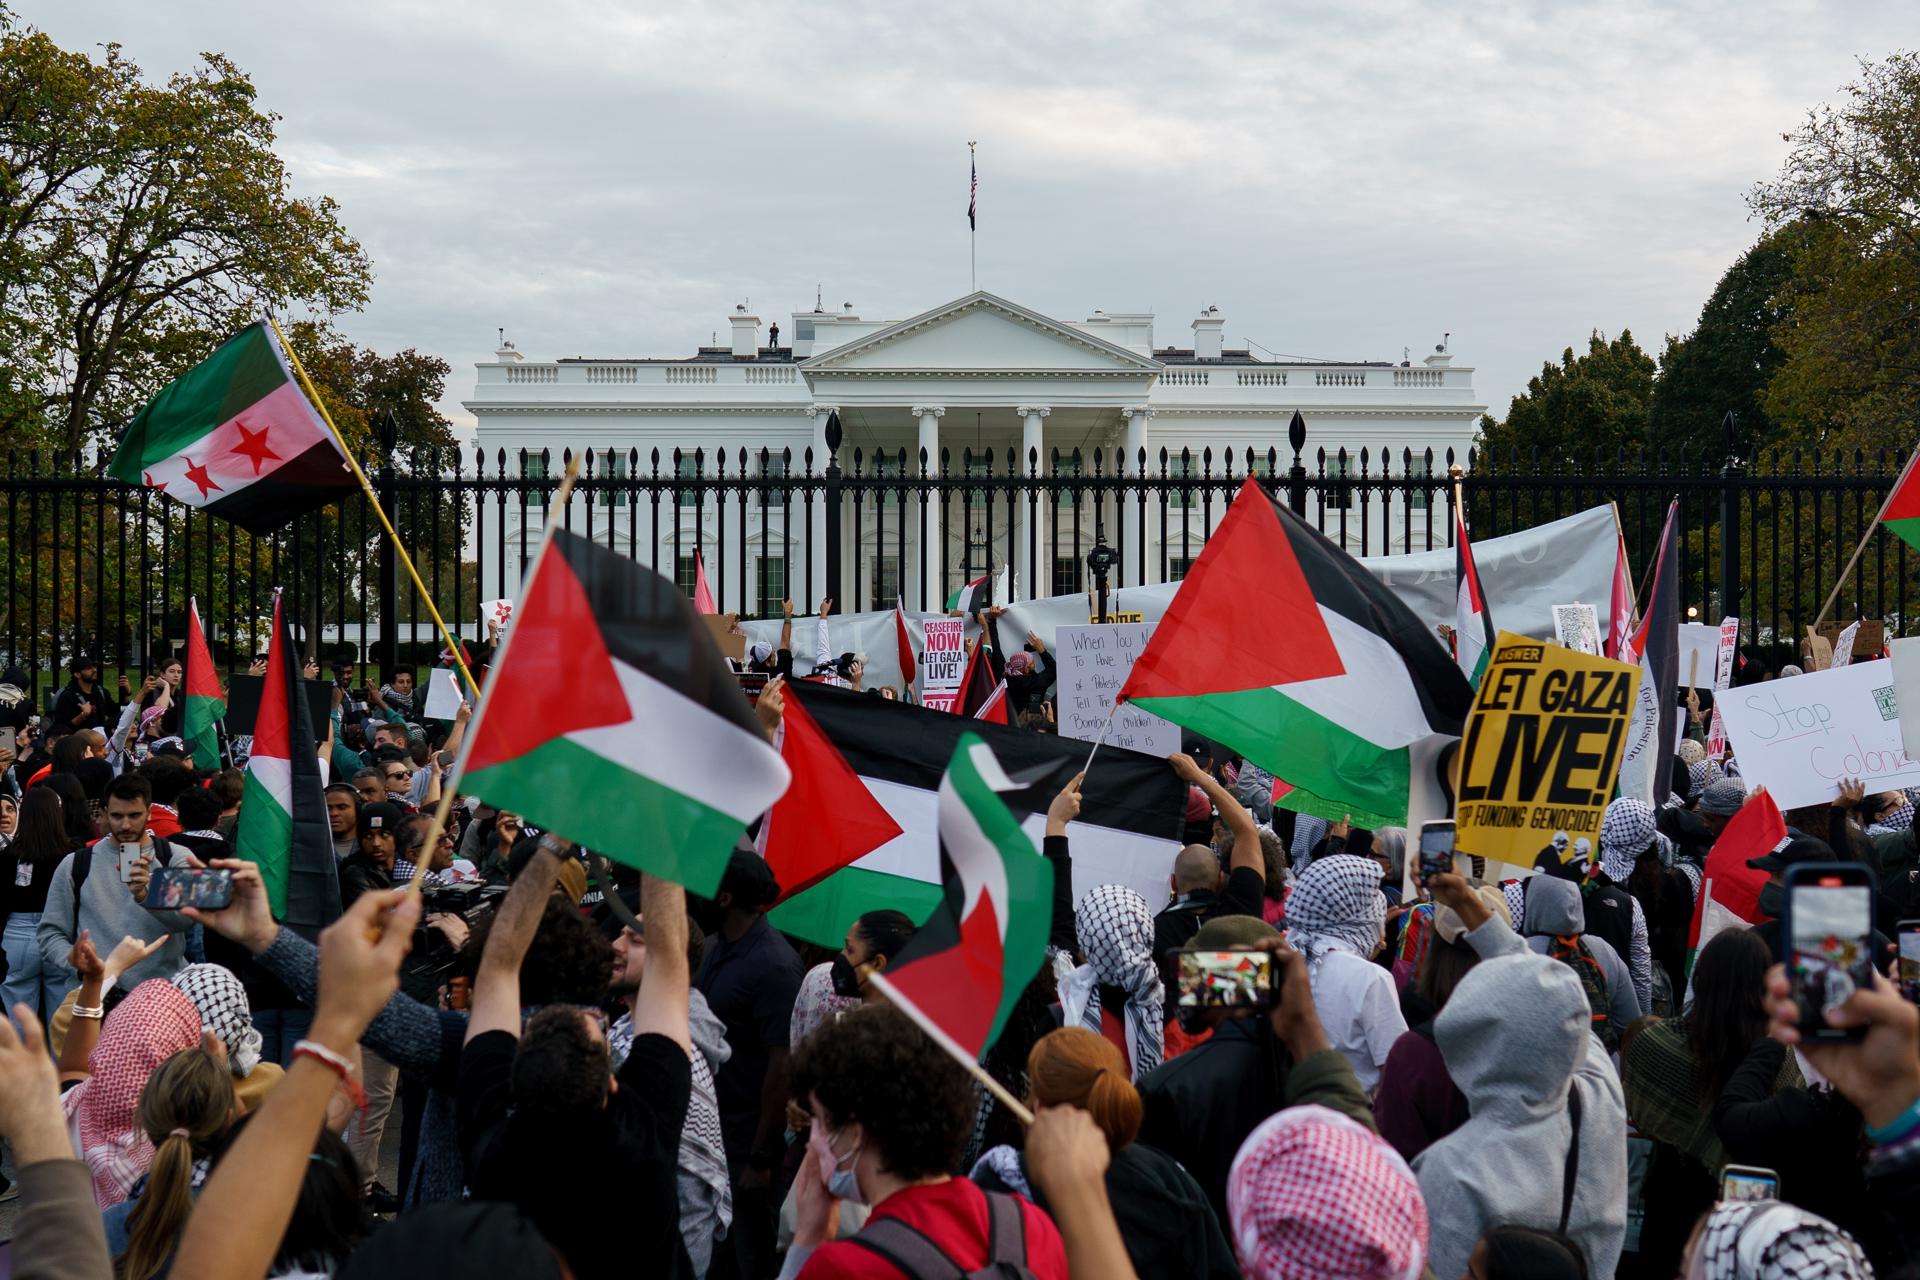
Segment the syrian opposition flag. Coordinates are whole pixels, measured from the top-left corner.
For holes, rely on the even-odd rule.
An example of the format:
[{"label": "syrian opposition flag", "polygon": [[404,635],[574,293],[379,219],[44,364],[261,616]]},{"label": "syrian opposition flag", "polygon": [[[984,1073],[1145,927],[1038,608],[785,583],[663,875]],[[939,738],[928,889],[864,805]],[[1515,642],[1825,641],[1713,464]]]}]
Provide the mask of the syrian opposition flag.
[{"label": "syrian opposition flag", "polygon": [[217,723],[226,713],[226,702],[210,653],[195,600],[189,598],[188,627],[182,689],[181,735],[195,766],[202,769],[217,769],[220,765]]},{"label": "syrian opposition flag", "polygon": [[1616,564],[1612,581],[1609,610],[1609,629],[1604,648],[1604,656],[1623,661],[1633,630],[1634,597],[1630,577],[1623,532],[1619,528],[1617,507],[1615,511],[1616,533]]},{"label": "syrian opposition flag", "polygon": [[1456,510],[1456,612],[1454,624],[1457,663],[1474,689],[1478,688],[1490,658],[1495,632],[1471,549],[1463,512]]},{"label": "syrian opposition flag", "polygon": [[943,892],[937,907],[885,971],[873,979],[888,998],[957,1058],[978,1061],[993,1044],[1021,994],[1044,960],[1051,922],[1053,870],[1001,796],[1018,788],[984,741],[969,733],[962,736],[938,789],[938,823]]},{"label": "syrian opposition flag", "polygon": [[696,581],[693,600],[695,611],[701,614],[714,614],[718,612],[704,565],[704,558],[699,549],[695,549],[695,558]]},{"label": "syrian opposition flag", "polygon": [[339,889],[316,744],[291,636],[283,624],[281,593],[276,589],[268,656],[235,836],[235,855],[258,866],[275,918],[311,938],[339,915]]},{"label": "syrian opposition flag", "polygon": [[1188,573],[1118,696],[1229,748],[1324,801],[1407,823],[1409,811],[1440,816],[1450,811],[1437,767],[1441,750],[1459,734],[1474,693],[1439,641],[1395,595],[1347,554],[1283,507],[1251,476]]},{"label": "syrian opposition flag", "polygon": [[[942,894],[936,795],[947,764],[965,734],[986,742],[1005,769],[1030,782],[1002,796],[1036,848],[1044,835],[1045,811],[1054,796],[1085,764],[1086,744],[864,695],[818,683],[801,682],[787,689],[780,750],[794,781],[762,825],[759,844],[784,894],[768,916],[775,929],[823,945],[839,945],[856,916],[878,908],[899,909],[919,923],[932,913]],[[1107,745],[1083,782],[1081,818],[1069,824],[1075,895],[1104,883],[1128,883],[1152,900],[1163,899],[1170,864],[1181,844],[1186,790],[1163,759]]]},{"label": "syrian opposition flag", "polygon": [[242,330],[201,363],[164,387],[132,420],[109,467],[110,474],[127,484],[149,487],[257,533],[271,532],[307,511],[325,506],[358,486],[332,433],[296,385],[275,336],[263,321]]},{"label": "syrian opposition flag", "polygon": [[744,828],[788,788],[788,770],[765,738],[730,668],[684,594],[658,572],[557,528],[539,552],[522,587],[511,627],[496,656],[460,759],[460,789],[622,863],[652,872],[708,897],[716,891],[730,851]]},{"label": "syrian opposition flag", "polygon": [[1624,751],[1620,776],[1620,795],[1640,799],[1660,808],[1671,789],[1671,767],[1674,752],[1679,668],[1677,522],[1678,500],[1670,505],[1654,560],[1653,579],[1646,612],[1622,659],[1640,665],[1642,677]]},{"label": "syrian opposition flag", "polygon": [[1750,797],[1728,823],[1715,843],[1704,865],[1690,933],[1690,956],[1695,955],[1713,936],[1724,929],[1747,927],[1764,918],[1758,907],[1759,894],[1769,880],[1768,872],[1748,867],[1748,861],[1774,851],[1789,838],[1784,819],[1772,797],[1764,791]]},{"label": "syrian opposition flag", "polygon": [[898,659],[902,676],[904,697],[912,701],[916,683],[917,665],[902,596],[897,596],[894,618]]}]

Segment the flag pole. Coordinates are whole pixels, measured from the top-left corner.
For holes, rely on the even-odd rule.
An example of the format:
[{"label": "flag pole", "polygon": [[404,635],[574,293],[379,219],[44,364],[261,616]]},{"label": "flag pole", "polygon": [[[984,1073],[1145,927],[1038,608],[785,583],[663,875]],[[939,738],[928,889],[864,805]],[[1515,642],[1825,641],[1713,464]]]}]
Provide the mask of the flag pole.
[{"label": "flag pole", "polygon": [[1914,467],[1916,460],[1920,460],[1920,447],[1916,447],[1883,501],[1872,522],[1868,524],[1862,536],[1824,603],[1813,625],[1815,631],[1825,621],[1827,615],[1877,529],[1894,495],[1900,492],[1903,484]]},{"label": "flag pole", "polygon": [[1081,771],[1083,775],[1090,767],[1096,752],[1103,743],[1118,707],[1117,700],[1103,722],[1102,728],[1091,749]]},{"label": "flag pole", "polygon": [[975,156],[976,142],[970,140],[968,144],[970,157],[969,239],[970,257],[970,292],[977,291],[977,225],[975,216],[977,200],[977,161]]},{"label": "flag pole", "polygon": [[973,1058],[962,1050],[952,1039],[927,1022],[911,1002],[900,999],[896,990],[882,973],[873,973],[867,978],[897,1009],[906,1014],[940,1047],[972,1074],[976,1081],[1024,1125],[1032,1125],[1034,1118],[1032,1112]]},{"label": "flag pole", "polygon": [[[449,817],[456,790],[454,783],[470,747],[474,726],[478,723],[479,710],[476,706],[467,734],[463,736],[461,755],[441,784],[441,795],[433,811],[429,827],[419,849],[421,855],[415,864],[413,877],[407,887],[417,890],[422,888],[432,850],[436,847]],[[583,454],[577,453],[570,459],[561,483],[549,508],[564,510],[580,470]],[[541,541],[524,574],[519,599],[524,599],[526,581],[534,573],[551,543],[556,525],[550,513],[543,530]],[[504,657],[507,640],[503,640],[500,657]]]},{"label": "flag pole", "polygon": [[[477,694],[479,687],[463,658],[460,642],[452,634],[442,618],[411,557],[390,520],[368,478],[333,421],[315,387],[277,321],[269,311],[267,318],[311,402],[328,428],[379,519],[391,543],[447,645],[453,661],[470,688]],[[398,619],[390,621],[397,627]]]}]

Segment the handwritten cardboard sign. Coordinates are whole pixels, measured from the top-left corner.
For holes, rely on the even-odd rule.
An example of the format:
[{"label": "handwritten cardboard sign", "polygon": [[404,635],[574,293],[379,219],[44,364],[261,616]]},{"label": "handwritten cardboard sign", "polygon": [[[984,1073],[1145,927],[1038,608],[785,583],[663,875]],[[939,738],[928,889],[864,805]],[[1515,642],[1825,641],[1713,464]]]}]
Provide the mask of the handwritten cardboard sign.
[{"label": "handwritten cardboard sign", "polygon": [[1843,779],[1862,778],[1869,793],[1920,785],[1920,762],[1907,754],[1903,742],[1893,664],[1874,662],[1829,669],[1731,690],[1724,699],[1723,719],[1743,777],[1750,784],[1764,784],[1782,810],[1832,801]]},{"label": "handwritten cardboard sign", "polygon": [[920,687],[922,704],[936,710],[955,713],[968,656],[964,642],[966,618],[929,618],[923,622],[925,645],[921,658]]},{"label": "handwritten cardboard sign", "polygon": [[[1058,694],[1058,731],[1061,736],[1089,742],[1099,740],[1108,715],[1137,658],[1156,629],[1157,623],[1127,621],[1081,626],[1063,626],[1056,629],[1055,650]],[[1105,743],[1164,757],[1181,749],[1181,727],[1128,704],[1121,707],[1106,730]]]},{"label": "handwritten cardboard sign", "polygon": [[1597,839],[1605,809],[1613,794],[1640,680],[1640,668],[1502,631],[1467,721],[1462,743],[1456,845],[1460,851],[1528,868],[1557,831]]}]

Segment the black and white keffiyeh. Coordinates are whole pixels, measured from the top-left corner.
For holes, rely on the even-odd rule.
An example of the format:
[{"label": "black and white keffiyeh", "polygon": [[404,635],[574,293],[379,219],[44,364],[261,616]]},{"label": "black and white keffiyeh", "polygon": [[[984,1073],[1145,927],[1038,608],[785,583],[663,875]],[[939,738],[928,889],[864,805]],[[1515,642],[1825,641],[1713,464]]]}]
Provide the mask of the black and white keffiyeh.
[{"label": "black and white keffiyeh", "polygon": [[1649,804],[1636,798],[1620,797],[1611,802],[1605,811],[1601,834],[1601,867],[1609,879],[1622,885],[1628,880],[1639,857],[1654,841],[1657,830],[1654,810]]},{"label": "black and white keffiyeh", "polygon": [[1861,1249],[1847,1233],[1825,1219],[1790,1205],[1772,1201],[1724,1201],[1712,1212],[1699,1246],[1705,1258],[1701,1273],[1708,1280],[1869,1280],[1875,1273]]},{"label": "black and white keffiyeh", "polygon": [[247,1077],[261,1060],[262,1036],[253,1024],[249,1001],[243,984],[231,971],[220,965],[203,963],[186,966],[171,978],[172,983],[186,995],[199,1012],[203,1028],[214,1032],[226,1048],[231,1072],[237,1078]]},{"label": "black and white keffiyeh", "polygon": [[1075,908],[1076,933],[1087,962],[1070,972],[1060,989],[1065,1024],[1084,1026],[1098,1033],[1101,1028],[1101,1006],[1097,990],[1102,984],[1124,992],[1129,1068],[1137,1081],[1160,1064],[1163,1055],[1164,989],[1153,955],[1153,917],[1145,898],[1127,885],[1105,884],[1088,891]]},{"label": "black and white keffiyeh", "polygon": [[1316,973],[1333,943],[1365,959],[1371,957],[1384,935],[1386,901],[1380,890],[1380,865],[1373,860],[1348,853],[1316,859],[1297,879],[1287,902],[1287,941],[1307,957],[1310,973]]}]

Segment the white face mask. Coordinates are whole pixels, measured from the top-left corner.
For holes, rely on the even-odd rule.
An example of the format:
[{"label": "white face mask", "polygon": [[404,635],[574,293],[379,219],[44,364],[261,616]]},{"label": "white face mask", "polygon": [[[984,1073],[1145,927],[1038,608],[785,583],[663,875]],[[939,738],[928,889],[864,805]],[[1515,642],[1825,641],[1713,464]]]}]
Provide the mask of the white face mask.
[{"label": "white face mask", "polygon": [[866,1204],[854,1173],[863,1144],[858,1143],[842,1158],[833,1151],[831,1138],[827,1136],[823,1125],[816,1118],[809,1139],[809,1147],[819,1161],[822,1175],[829,1193],[837,1199],[855,1204]]}]

